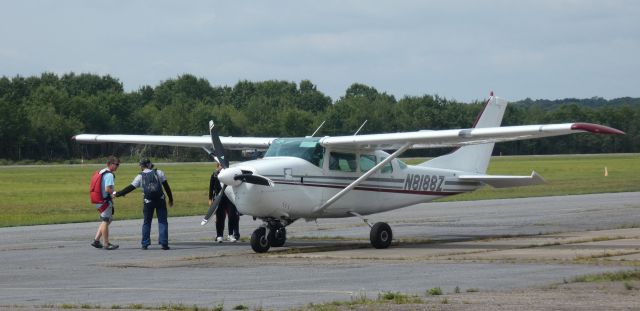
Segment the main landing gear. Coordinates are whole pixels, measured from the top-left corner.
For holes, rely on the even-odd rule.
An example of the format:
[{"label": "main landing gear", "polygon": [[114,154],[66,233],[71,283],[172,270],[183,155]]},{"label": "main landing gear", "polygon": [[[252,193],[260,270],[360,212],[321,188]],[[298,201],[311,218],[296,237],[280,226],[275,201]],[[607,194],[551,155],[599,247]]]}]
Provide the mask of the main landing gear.
[{"label": "main landing gear", "polygon": [[392,241],[392,231],[390,227],[387,223],[379,222],[374,224],[371,228],[370,233],[370,241],[372,246],[378,249],[383,249],[389,247]]},{"label": "main landing gear", "polygon": [[366,218],[359,214],[354,212],[349,213],[360,218],[371,228],[370,233],[370,239],[371,245],[375,248],[380,249],[384,249],[389,247],[392,241],[393,236],[391,228],[387,223],[383,222],[379,222],[371,225]]},{"label": "main landing gear", "polygon": [[258,253],[263,253],[268,251],[271,246],[276,247],[282,247],[286,241],[286,227],[294,221],[285,221],[285,223],[275,219],[269,219],[264,219],[264,224],[253,232],[251,236],[251,245],[253,250]]}]

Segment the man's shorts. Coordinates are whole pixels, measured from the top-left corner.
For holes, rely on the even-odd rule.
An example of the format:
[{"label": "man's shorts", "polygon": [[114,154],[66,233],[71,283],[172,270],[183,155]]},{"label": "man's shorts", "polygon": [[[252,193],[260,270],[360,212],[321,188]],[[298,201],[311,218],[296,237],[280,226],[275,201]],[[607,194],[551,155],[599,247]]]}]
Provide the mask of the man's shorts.
[{"label": "man's shorts", "polygon": [[111,222],[113,217],[113,207],[110,203],[109,206],[101,213],[100,214],[100,219],[105,222]]}]

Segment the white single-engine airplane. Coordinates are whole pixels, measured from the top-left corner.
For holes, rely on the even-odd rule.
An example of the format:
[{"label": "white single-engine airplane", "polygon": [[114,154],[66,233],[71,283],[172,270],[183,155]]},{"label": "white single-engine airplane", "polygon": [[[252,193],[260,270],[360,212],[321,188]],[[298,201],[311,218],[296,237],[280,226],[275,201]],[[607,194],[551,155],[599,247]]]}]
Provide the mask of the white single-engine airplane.
[{"label": "white single-engine airplane", "polygon": [[[491,95],[473,128],[329,137],[273,138],[243,137],[219,137],[215,126],[210,120],[210,136],[101,135],[81,134],[73,138],[79,143],[100,143],[109,142],[192,147],[204,148],[223,166],[218,178],[224,186],[222,193],[214,201],[202,223],[206,223],[225,195],[235,204],[239,212],[264,221],[251,235],[251,245],[254,251],[261,253],[272,247],[282,247],[286,240],[286,227],[298,219],[314,220],[319,218],[360,217],[370,226],[370,242],[376,248],[387,248],[392,240],[392,231],[388,223],[380,222],[371,225],[363,216],[387,211],[475,190],[485,184],[498,188],[540,184],[545,182],[535,171],[529,176],[486,175],[494,143],[587,132],[603,134],[625,134],[619,130],[597,124],[575,123],[499,127],[508,103],[503,99]],[[455,151],[416,165],[408,165],[396,158],[409,148],[458,147]],[[267,149],[263,159],[248,161],[229,166],[223,149]],[[391,154],[382,150],[395,150]]]}]

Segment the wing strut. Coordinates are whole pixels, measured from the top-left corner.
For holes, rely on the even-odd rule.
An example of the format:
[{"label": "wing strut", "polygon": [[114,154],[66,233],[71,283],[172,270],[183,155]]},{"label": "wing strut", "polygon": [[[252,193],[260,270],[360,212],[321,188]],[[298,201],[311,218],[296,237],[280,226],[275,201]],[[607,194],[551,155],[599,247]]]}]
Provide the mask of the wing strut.
[{"label": "wing strut", "polygon": [[410,148],[414,144],[407,142],[401,148],[397,150],[388,157],[376,165],[368,171],[328,200],[323,204],[314,209],[312,213],[319,213],[321,212],[340,198],[353,189],[365,180],[371,175],[388,163],[392,160],[396,158],[405,151]]}]

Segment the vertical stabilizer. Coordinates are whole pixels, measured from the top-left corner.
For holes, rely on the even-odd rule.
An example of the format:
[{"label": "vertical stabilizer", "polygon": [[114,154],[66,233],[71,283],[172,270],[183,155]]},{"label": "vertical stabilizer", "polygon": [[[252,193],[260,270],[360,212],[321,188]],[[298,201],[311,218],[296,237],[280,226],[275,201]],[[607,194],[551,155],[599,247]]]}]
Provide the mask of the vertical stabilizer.
[{"label": "vertical stabilizer", "polygon": [[[472,145],[461,147],[450,153],[433,159],[420,164],[421,166],[457,170],[482,174],[486,173],[490,158],[494,147],[494,143],[486,144]],[[507,104],[506,100],[497,97],[491,96],[487,101],[483,110],[478,117],[473,127],[476,128],[499,127],[502,121]]]}]

